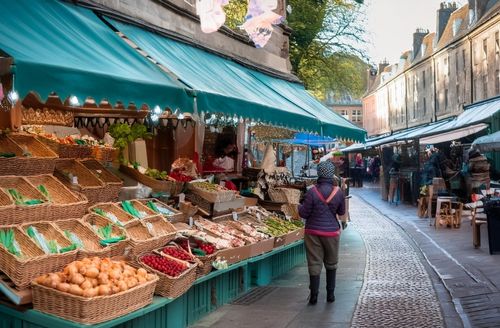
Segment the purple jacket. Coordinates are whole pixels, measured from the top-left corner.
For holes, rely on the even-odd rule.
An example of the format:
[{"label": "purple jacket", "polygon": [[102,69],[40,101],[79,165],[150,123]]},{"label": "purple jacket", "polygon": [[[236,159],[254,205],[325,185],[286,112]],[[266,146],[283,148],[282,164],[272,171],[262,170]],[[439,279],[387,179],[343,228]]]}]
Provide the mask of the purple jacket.
[{"label": "purple jacket", "polygon": [[[333,236],[337,235],[340,228],[339,222],[334,214],[343,215],[345,214],[345,201],[343,192],[339,189],[328,205],[324,204],[315,191],[312,188],[305,193],[304,201],[299,207],[299,213],[301,217],[306,220],[305,227],[306,233],[327,236]],[[332,179],[319,178],[316,187],[326,200],[331,193],[334,187]]]}]

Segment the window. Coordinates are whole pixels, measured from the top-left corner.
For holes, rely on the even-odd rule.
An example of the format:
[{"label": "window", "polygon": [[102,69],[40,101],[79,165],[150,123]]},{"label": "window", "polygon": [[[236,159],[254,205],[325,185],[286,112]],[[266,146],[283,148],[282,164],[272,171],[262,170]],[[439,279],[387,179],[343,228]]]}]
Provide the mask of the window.
[{"label": "window", "polygon": [[349,119],[347,111],[348,110],[342,109],[340,111],[339,109],[339,114],[344,117],[344,118]]},{"label": "window", "polygon": [[447,56],[444,60],[445,71],[447,76],[449,76],[450,72],[449,58]]},{"label": "window", "polygon": [[483,90],[483,99],[486,99],[488,94],[488,78],[487,74],[485,74],[482,76]]},{"label": "window", "polygon": [[436,77],[437,81],[439,81],[440,73],[440,66],[438,61],[436,64]]},{"label": "window", "polygon": [[463,69],[465,72],[466,68],[466,51],[464,48],[462,51],[462,57]]},{"label": "window", "polygon": [[352,113],[352,121],[355,122],[362,122],[362,111],[360,110],[353,110]]},{"label": "window", "polygon": [[456,98],[459,105],[461,103],[460,99],[461,101],[460,92],[460,85],[458,81],[458,77],[456,83]]},{"label": "window", "polygon": [[455,75],[457,78],[458,80],[459,64],[459,59],[458,52],[459,51],[455,52]]},{"label": "window", "polygon": [[426,114],[427,111],[426,104],[426,99],[424,96],[423,101],[423,116],[426,116],[427,112]]},{"label": "window", "polygon": [[423,88],[425,91],[426,85],[426,73],[424,69],[422,72],[422,82]]},{"label": "window", "polygon": [[445,89],[445,93],[444,97],[445,99],[444,98],[445,102],[445,110],[448,109],[448,89]]},{"label": "window", "polygon": [[499,33],[498,30],[495,34],[495,59],[497,63],[497,67],[498,66],[500,65],[499,59],[500,61],[500,46]]}]

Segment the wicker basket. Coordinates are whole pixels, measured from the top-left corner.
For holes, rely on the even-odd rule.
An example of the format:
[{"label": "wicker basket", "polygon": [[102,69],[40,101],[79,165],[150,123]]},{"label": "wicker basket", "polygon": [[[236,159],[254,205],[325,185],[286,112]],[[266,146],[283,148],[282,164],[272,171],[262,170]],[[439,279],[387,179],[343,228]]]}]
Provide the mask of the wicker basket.
[{"label": "wicker basket", "polygon": [[283,189],[284,188],[270,188],[268,191],[269,198],[274,202],[285,203],[287,203],[288,202],[287,195]]},{"label": "wicker basket", "polygon": [[61,158],[90,158],[92,154],[92,148],[88,146],[83,145],[71,144],[63,144],[48,138],[41,136],[37,136],[38,140],[45,144],[52,150]]},{"label": "wicker basket", "polygon": [[[130,200],[130,201],[132,205],[136,210],[140,212],[144,212],[146,215],[146,216],[137,219],[145,219],[145,218],[158,215],[159,214],[155,212],[147,206],[142,203],[141,201],[135,200]],[[125,210],[123,208],[122,202],[116,203],[116,204],[121,210]]]},{"label": "wicker basket", "polygon": [[[112,231],[112,237],[126,236],[125,239],[113,244],[108,246],[110,249],[110,257],[119,256],[124,256],[125,252],[128,247],[130,240],[124,228],[118,226],[113,223]],[[92,231],[95,231],[94,226],[98,228],[106,226],[112,223],[111,221],[96,214],[92,213],[84,216],[82,221],[88,224]],[[101,237],[98,235],[99,239]]]},{"label": "wicker basket", "polygon": [[81,240],[83,244],[83,248],[78,249],[78,254],[77,259],[82,259],[88,257],[92,257],[97,256],[102,258],[111,256],[111,247],[107,246],[100,245],[100,239],[96,233],[86,224],[78,220],[74,219],[66,220],[56,221],[55,223],[58,228],[65,233],[66,231],[70,232],[74,234]]},{"label": "wicker basket", "polygon": [[96,209],[100,209],[104,211],[105,212],[115,215],[119,222],[123,224],[124,225],[131,221],[136,220],[136,218],[126,212],[114,203],[99,203],[89,208],[89,212],[98,215],[100,215],[93,211]]},{"label": "wicker basket", "polygon": [[185,215],[181,212],[162,202],[156,199],[152,198],[150,199],[139,199],[138,201],[142,203],[142,204],[146,206],[149,201],[153,202],[156,206],[159,206],[167,209],[173,213],[172,215],[169,215],[161,213],[157,213],[157,214],[161,214],[165,217],[170,221],[176,222],[180,220],[183,220]]},{"label": "wicker basket", "polygon": [[14,223],[13,216],[15,206],[13,201],[9,194],[0,188],[0,225],[3,225],[10,224]]},{"label": "wicker basket", "polygon": [[15,189],[27,199],[37,199],[45,201],[41,204],[31,205],[16,205],[11,209],[6,207],[6,213],[0,212],[0,222],[3,224],[20,224],[25,222],[49,220],[52,216],[49,210],[49,204],[47,199],[29,182],[25,178],[17,176],[4,176],[0,178],[0,188],[10,197],[7,189]]},{"label": "wicker basket", "polygon": [[[108,202],[118,200],[118,195],[115,188],[109,188],[98,178],[80,162],[73,160],[58,160],[56,163],[55,176],[62,181],[72,189],[76,190],[84,194],[87,198],[90,205],[100,202]],[[69,180],[68,174],[78,177],[78,184],[73,186]]]},{"label": "wicker basket", "polygon": [[215,252],[215,253],[205,256],[200,256],[196,258],[198,258],[200,262],[197,267],[196,275],[196,279],[197,279],[208,274],[212,271],[212,264],[215,260],[219,252]]},{"label": "wicker basket", "polygon": [[171,236],[171,239],[167,241],[167,243],[175,237],[176,231],[175,227],[161,215],[157,215],[157,216],[150,217],[142,220],[142,221],[147,227],[149,223],[150,224],[152,228],[153,232],[155,236],[164,236],[168,235]]},{"label": "wicker basket", "polygon": [[171,277],[148,266],[141,261],[142,256],[146,255],[146,254],[139,256],[138,260],[139,264],[145,268],[146,270],[159,276],[159,280],[156,286],[155,293],[161,296],[169,298],[176,298],[184,294],[193,284],[196,278],[196,272],[197,264],[193,265],[184,272],[178,277]]},{"label": "wicker basket", "polygon": [[87,198],[82,194],[73,192],[53,176],[51,175],[40,175],[38,176],[30,176],[26,178],[32,185],[37,187],[41,185],[45,186],[49,194],[50,199],[49,208],[49,218],[56,220],[66,218],[80,218],[85,214],[88,204]]},{"label": "wicker basket", "polygon": [[116,195],[116,199],[114,201],[118,200],[118,196],[123,186],[123,181],[118,177],[113,174],[108,170],[101,164],[97,160],[91,159],[87,159],[83,160],[80,160],[80,162],[104,183],[109,194]]},{"label": "wicker basket", "polygon": [[197,187],[192,184],[188,184],[188,189],[193,193],[212,203],[216,203],[227,202],[234,200],[236,198],[236,194],[234,191],[228,190],[223,190],[215,192],[208,191]]},{"label": "wicker basket", "polygon": [[111,147],[94,146],[93,148],[92,146],[92,157],[101,162],[114,162],[118,157],[119,153],[119,149]]},{"label": "wicker basket", "polygon": [[54,259],[47,255],[17,226],[1,226],[0,230],[14,229],[15,239],[19,245],[23,257],[18,257],[11,253],[0,243],[0,263],[1,271],[9,277],[15,285],[21,288],[27,287],[33,279],[43,274],[61,269],[57,257]]},{"label": "wicker basket", "polygon": [[172,196],[176,196],[182,192],[184,188],[184,182],[182,182],[171,180],[158,180],[145,175],[141,173],[136,169],[125,166],[120,166],[120,171],[131,177],[137,181],[153,189],[154,192],[166,192]]},{"label": "wicker basket", "polygon": [[[25,135],[12,135],[10,136],[0,136],[0,152],[7,153],[13,153],[17,156],[10,158],[0,158],[0,175],[18,175],[22,176],[26,175],[49,174],[53,172],[57,155],[33,137]],[[33,155],[29,157],[23,156],[23,149],[25,149]]]},{"label": "wicker basket", "polygon": [[291,188],[277,188],[280,190],[285,194],[286,199],[288,203],[293,204],[298,204],[300,203],[301,191],[297,189]]},{"label": "wicker basket", "polygon": [[298,206],[295,204],[285,204],[281,206],[281,211],[287,216],[291,217],[291,218],[296,220],[300,219],[300,215],[298,211]]},{"label": "wicker basket", "polygon": [[65,319],[84,324],[96,324],[122,316],[139,309],[152,303],[154,291],[158,282],[157,278],[126,291],[107,296],[100,296],[92,298],[86,298],[59,291],[33,282],[33,306],[35,310],[57,316]]},{"label": "wicker basket", "polygon": [[172,234],[163,235],[159,235],[155,236],[149,231],[145,224],[140,221],[132,221],[126,225],[125,229],[130,239],[129,241],[130,249],[128,256],[133,260],[140,254],[160,247],[166,244],[176,236]]}]

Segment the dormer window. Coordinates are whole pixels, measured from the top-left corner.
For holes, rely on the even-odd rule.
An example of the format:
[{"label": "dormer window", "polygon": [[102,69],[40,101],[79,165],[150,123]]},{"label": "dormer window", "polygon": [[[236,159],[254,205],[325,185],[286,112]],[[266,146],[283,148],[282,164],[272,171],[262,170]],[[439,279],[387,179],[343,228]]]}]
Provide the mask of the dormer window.
[{"label": "dormer window", "polygon": [[458,18],[453,21],[452,29],[453,33],[453,37],[454,37],[458,34],[460,27],[462,23],[462,19],[461,19]]},{"label": "dormer window", "polygon": [[420,53],[421,51],[421,56],[424,57],[425,55],[426,50],[426,46],[427,45],[423,44],[421,46]]}]

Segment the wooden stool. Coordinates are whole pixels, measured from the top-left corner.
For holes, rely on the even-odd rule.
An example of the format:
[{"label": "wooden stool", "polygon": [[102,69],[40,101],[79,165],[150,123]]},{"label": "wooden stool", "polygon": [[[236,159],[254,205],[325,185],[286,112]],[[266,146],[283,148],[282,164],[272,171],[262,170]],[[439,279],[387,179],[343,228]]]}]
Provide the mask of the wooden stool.
[{"label": "wooden stool", "polygon": [[452,220],[451,224],[453,228],[460,228],[461,224],[462,217],[463,203],[459,202],[452,202],[452,208],[451,212],[452,216]]},{"label": "wooden stool", "polygon": [[423,196],[418,199],[417,215],[419,218],[423,218],[427,217],[428,207],[428,196]]}]

